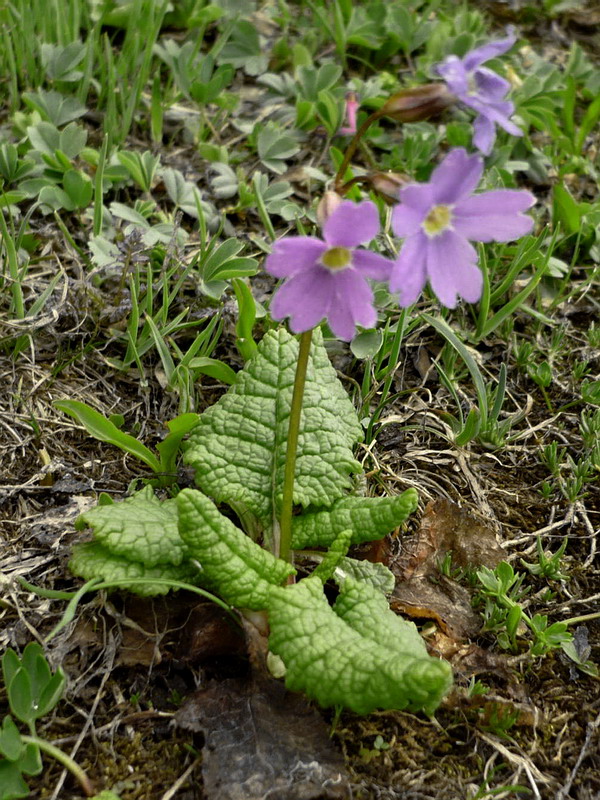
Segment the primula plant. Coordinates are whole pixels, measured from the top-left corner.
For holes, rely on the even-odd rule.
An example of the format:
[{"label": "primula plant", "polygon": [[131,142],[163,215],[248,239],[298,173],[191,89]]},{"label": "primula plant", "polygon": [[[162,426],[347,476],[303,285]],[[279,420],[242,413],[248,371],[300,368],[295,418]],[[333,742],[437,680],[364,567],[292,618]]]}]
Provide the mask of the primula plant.
[{"label": "primula plant", "polygon": [[[472,242],[510,242],[530,232],[534,221],[525,213],[535,202],[530,192],[511,189],[477,192],[485,167],[481,156],[456,147],[440,158],[427,183],[384,174],[347,177],[353,155],[370,124],[384,117],[399,122],[415,122],[437,115],[459,100],[477,111],[474,144],[485,153],[491,152],[495,123],[517,136],[505,81],[482,64],[514,43],[513,37],[474,50],[464,58],[450,57],[437,69],[448,84],[430,84],[396,93],[357,126],[355,95],[347,106],[349,125],[341,134],[353,133],[332,185],[316,209],[322,236],[288,235],[275,242],[264,264],[267,273],[283,281],[275,290],[269,309],[273,320],[289,320],[290,334],[284,326],[267,332],[221,399],[199,416],[184,446],[184,461],[192,468],[197,488],[186,488],[161,501],[150,486],[115,504],[108,498],[80,518],[79,526],[93,529],[92,541],[74,546],[70,569],[97,588],[118,586],[150,597],[183,586],[198,586],[238,612],[262,612],[270,627],[269,648],[283,662],[287,687],[304,692],[324,706],[343,706],[362,714],[378,709],[408,709],[433,713],[453,684],[450,664],[429,652],[415,625],[392,612],[386,600],[395,580],[387,568],[348,556],[351,545],[380,539],[403,523],[417,508],[418,495],[413,488],[398,496],[366,497],[360,490],[361,467],[352,450],[363,437],[363,427],[329,359],[319,325],[326,321],[333,336],[349,342],[360,329],[375,328],[379,319],[372,282],[386,288],[403,308],[415,303],[428,281],[443,307],[454,308],[460,299],[475,304],[482,295],[485,276]],[[397,239],[397,251],[380,254],[381,208],[374,201],[385,183],[384,200],[395,203],[390,222]],[[332,580],[336,599],[331,603],[323,585]],[[373,190],[370,200],[357,190],[361,184]]]}]

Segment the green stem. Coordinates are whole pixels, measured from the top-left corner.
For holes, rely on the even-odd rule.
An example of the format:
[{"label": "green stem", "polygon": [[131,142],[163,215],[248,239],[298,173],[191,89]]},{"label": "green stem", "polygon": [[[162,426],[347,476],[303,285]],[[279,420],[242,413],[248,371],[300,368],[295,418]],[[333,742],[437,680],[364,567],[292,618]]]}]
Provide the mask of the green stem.
[{"label": "green stem", "polygon": [[344,193],[341,191],[344,181],[344,177],[347,169],[361,139],[371,124],[384,115],[381,110],[377,110],[370,115],[361,125],[346,149],[344,157],[335,177],[334,184],[334,190],[339,193]]},{"label": "green stem", "polygon": [[299,345],[299,350],[289,422],[284,478],[280,524],[279,557],[285,560],[290,561],[291,539],[291,530],[293,503],[293,495],[296,459],[300,423],[307,367],[312,336],[312,329],[301,334]]},{"label": "green stem", "polygon": [[592,613],[583,615],[575,617],[572,617],[562,621],[568,625],[579,624],[579,623],[594,620],[600,618],[600,612],[594,612]]},{"label": "green stem", "polygon": [[92,783],[83,769],[69,756],[61,750],[50,743],[35,736],[22,735],[21,738],[26,744],[32,744],[55,759],[71,772],[78,781],[85,792],[86,796],[91,797],[96,793]]}]

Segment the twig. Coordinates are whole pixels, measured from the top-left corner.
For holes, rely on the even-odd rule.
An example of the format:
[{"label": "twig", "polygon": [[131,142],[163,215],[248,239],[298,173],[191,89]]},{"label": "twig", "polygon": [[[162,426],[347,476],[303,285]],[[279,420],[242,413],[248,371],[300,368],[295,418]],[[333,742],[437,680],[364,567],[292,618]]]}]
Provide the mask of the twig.
[{"label": "twig", "polygon": [[163,794],[160,800],[171,800],[187,779],[196,766],[200,764],[202,760],[200,756],[195,759],[179,778],[175,782],[167,792]]},{"label": "twig", "polygon": [[594,735],[597,731],[600,725],[600,712],[595,720],[587,725],[586,737],[576,762],[569,776],[564,784],[555,795],[555,800],[567,800],[571,787],[578,771],[589,749]]}]

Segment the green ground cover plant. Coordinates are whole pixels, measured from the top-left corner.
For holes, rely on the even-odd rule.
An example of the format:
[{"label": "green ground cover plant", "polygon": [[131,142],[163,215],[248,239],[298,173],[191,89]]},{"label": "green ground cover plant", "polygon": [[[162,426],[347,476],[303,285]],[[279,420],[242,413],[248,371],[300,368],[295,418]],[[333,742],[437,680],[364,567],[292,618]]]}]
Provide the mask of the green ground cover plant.
[{"label": "green ground cover plant", "polygon": [[[117,757],[88,742],[90,726],[108,726],[107,686],[118,701],[146,694],[148,719],[175,712],[159,694],[157,676],[172,688],[171,698],[192,694],[190,653],[156,634],[151,659],[128,663],[122,649],[126,628],[148,637],[164,607],[166,632],[181,604],[203,603],[221,613],[218,640],[244,628],[252,671],[262,647],[272,673],[328,711],[357,797],[394,796],[396,775],[419,797],[552,796],[586,800],[599,790],[592,742],[597,734],[597,559],[600,378],[597,328],[600,202],[596,191],[600,69],[589,41],[559,47],[547,31],[573,24],[569,7],[545,4],[543,34],[532,38],[533,9],[524,3],[509,26],[471,4],[415,0],[233,2],[112,0],[24,4],[19,0],[1,10],[0,72],[6,89],[0,127],[0,349],[7,384],[2,443],[6,521],[0,572],[3,658],[58,664],[67,656],[71,681],[36,710],[88,708],[69,767],[81,762],[95,783],[81,786],[122,797],[172,797],[188,783],[191,797],[212,797],[208,756],[200,786],[184,733],[175,760],[144,742],[153,778],[125,777]],[[489,543],[467,558],[432,534],[422,545],[431,517],[424,504],[440,495],[472,508],[501,536],[502,558]],[[34,797],[63,796],[65,776],[33,759],[30,742],[6,715],[0,741],[0,769],[12,775],[2,800],[24,796],[24,774]],[[62,753],[55,710],[38,748]],[[29,725],[15,707],[14,675],[4,674],[6,713]],[[219,681],[237,666],[228,650],[227,666],[215,659],[202,669]],[[109,618],[117,625],[119,643],[108,648],[100,632]],[[564,762],[549,755],[558,742],[566,754]],[[563,691],[569,699],[563,710],[552,699]],[[406,756],[401,740],[415,726]],[[92,709],[84,686],[97,690]],[[93,652],[100,667],[88,678]]]}]

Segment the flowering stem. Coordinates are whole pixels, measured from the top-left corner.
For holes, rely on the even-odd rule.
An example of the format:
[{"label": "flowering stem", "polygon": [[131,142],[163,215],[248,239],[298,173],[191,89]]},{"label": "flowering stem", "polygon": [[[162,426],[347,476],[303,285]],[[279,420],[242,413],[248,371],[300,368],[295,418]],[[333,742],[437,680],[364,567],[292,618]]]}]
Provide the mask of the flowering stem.
[{"label": "flowering stem", "polygon": [[312,329],[301,334],[299,345],[299,351],[289,421],[287,444],[280,523],[279,557],[286,561],[290,561],[291,541],[291,531],[295,469],[298,439],[306,375],[312,335]]},{"label": "flowering stem", "polygon": [[360,140],[372,123],[384,115],[381,110],[377,110],[364,120],[349,144],[345,152],[343,160],[337,172],[334,183],[334,189],[339,194],[344,194],[341,190],[344,183],[344,176],[351,160],[356,150]]}]

